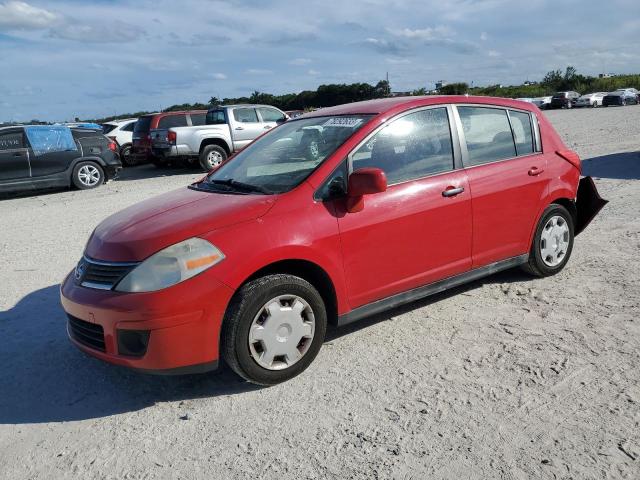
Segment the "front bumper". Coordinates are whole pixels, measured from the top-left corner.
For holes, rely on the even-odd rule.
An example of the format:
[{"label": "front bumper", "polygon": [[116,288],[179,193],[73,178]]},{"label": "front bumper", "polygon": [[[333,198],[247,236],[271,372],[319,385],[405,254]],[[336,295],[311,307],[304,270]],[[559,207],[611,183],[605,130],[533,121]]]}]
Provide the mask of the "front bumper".
[{"label": "front bumper", "polygon": [[[97,348],[71,332],[70,322],[68,328],[70,340],[82,351],[107,362],[151,373],[167,374],[200,372],[216,368],[219,355],[219,332],[226,307],[233,293],[230,289],[206,273],[182,283],[161,291],[145,293],[125,293],[91,289],[75,284],[73,274],[69,274],[61,286],[61,303],[71,322],[77,320],[102,327],[104,342],[102,348]],[[124,354],[118,344],[118,331],[148,332],[148,343],[141,357]]]}]

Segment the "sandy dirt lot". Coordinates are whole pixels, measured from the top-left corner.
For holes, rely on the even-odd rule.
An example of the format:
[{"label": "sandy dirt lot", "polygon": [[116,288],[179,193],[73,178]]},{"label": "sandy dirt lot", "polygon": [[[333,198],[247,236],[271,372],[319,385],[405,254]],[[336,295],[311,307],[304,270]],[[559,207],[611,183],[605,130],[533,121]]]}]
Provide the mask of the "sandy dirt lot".
[{"label": "sandy dirt lot", "polygon": [[330,333],[312,368],[291,382],[270,388],[257,388],[242,382],[229,372],[179,378],[146,376],[101,363],[78,352],[66,339],[65,318],[58,301],[58,284],[78,260],[91,230],[106,216],[142,199],[189,183],[197,174],[180,171],[159,171],[150,165],[126,171],[121,179],[93,192],[66,191],[0,200],[0,479],[96,478],[101,479],[391,478],[404,479],[640,479],[640,107],[549,112],[548,116],[566,141],[585,158],[585,171],[594,176],[603,196],[612,201],[584,234],[578,236],[568,268],[553,278],[533,279],[517,271],[506,272]]}]

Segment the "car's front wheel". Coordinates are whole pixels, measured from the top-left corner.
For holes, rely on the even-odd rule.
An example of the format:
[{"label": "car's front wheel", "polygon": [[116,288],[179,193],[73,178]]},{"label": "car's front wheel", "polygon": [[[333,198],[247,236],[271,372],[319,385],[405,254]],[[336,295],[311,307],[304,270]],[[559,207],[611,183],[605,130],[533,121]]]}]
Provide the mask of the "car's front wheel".
[{"label": "car's front wheel", "polygon": [[562,270],[570,258],[574,241],[574,224],[572,216],[564,206],[557,204],[551,204],[545,209],[537,226],[529,255],[528,263],[523,266],[526,271],[533,275],[541,277],[553,275]]},{"label": "car's front wheel", "polygon": [[79,162],[74,168],[72,174],[72,182],[77,188],[82,190],[95,188],[104,183],[104,173],[101,167],[96,162]]},{"label": "car's front wheel", "polygon": [[299,277],[283,274],[273,274],[251,281],[244,285],[233,298],[223,321],[221,341],[221,350],[224,361],[239,375],[252,383],[263,385],[273,385],[291,379],[306,369],[318,354],[324,340],[327,324],[327,316],[324,303],[319,293],[310,283]]}]

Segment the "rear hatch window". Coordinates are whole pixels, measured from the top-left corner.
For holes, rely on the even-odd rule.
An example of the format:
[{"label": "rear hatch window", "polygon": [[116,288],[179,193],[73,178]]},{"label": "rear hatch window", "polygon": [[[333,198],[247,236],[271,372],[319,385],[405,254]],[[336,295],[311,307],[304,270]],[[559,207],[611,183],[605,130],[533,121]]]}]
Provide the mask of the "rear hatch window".
[{"label": "rear hatch window", "polygon": [[105,135],[112,131],[116,128],[116,125],[106,124],[102,126],[102,131]]},{"label": "rear hatch window", "polygon": [[555,99],[564,99],[566,97],[566,93],[564,92],[557,92],[559,93],[555,93],[552,98]]},{"label": "rear hatch window", "polygon": [[135,133],[148,134],[150,130],[151,120],[152,120],[152,116],[144,116],[139,118],[135,125],[134,130]]}]

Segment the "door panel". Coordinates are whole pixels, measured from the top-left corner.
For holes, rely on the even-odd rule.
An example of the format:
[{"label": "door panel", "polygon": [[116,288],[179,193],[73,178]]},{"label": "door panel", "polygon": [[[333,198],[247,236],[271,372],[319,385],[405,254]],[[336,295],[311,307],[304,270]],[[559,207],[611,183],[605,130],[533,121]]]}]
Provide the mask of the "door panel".
[{"label": "door panel", "polygon": [[26,178],[30,177],[28,150],[25,147],[24,135],[21,129],[3,131],[0,135],[0,181]]},{"label": "door panel", "polygon": [[457,120],[463,155],[472,197],[473,221],[473,269],[498,261],[526,253],[530,250],[529,237],[538,211],[548,189],[549,177],[546,171],[546,157],[541,153],[535,139],[535,131],[529,114],[514,110],[509,114],[505,108],[480,106],[457,106],[456,111],[459,116]]},{"label": "door panel", "polygon": [[343,209],[338,221],[342,240],[345,274],[348,284],[350,303],[353,308],[466,271],[471,267],[471,198],[466,173],[463,169],[454,170],[454,160],[458,155],[458,148],[454,147],[447,106],[416,110],[391,120],[374,135],[363,142],[350,156],[352,170],[368,167],[379,168],[385,172],[389,186],[385,192],[364,197],[364,209],[354,213],[344,212],[344,201],[336,206]]},{"label": "door panel", "polygon": [[234,119],[232,130],[233,139],[235,148],[239,149],[243,148],[252,141],[264,132],[264,124],[259,121],[255,108],[235,108],[232,112]]},{"label": "door panel", "polygon": [[[469,270],[471,266],[471,203],[465,171],[459,170],[452,172],[392,186],[385,192],[364,197],[364,210],[356,213],[347,213],[344,208],[344,201],[336,201],[347,285],[351,308],[356,307]],[[442,192],[452,186],[465,188],[464,193],[451,197],[444,197]]]}]

